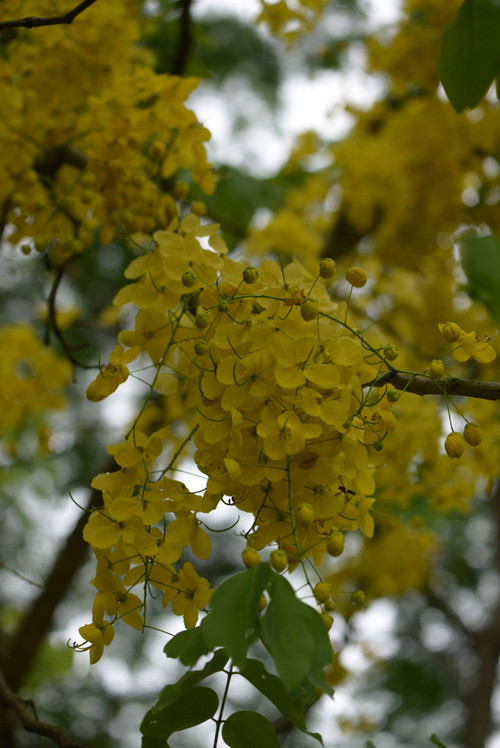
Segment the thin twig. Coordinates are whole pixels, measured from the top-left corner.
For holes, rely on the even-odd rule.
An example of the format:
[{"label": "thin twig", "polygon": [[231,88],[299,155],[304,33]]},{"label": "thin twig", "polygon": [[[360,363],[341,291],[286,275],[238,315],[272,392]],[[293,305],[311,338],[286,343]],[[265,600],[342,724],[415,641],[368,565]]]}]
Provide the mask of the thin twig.
[{"label": "thin twig", "polygon": [[87,744],[81,743],[68,738],[58,726],[38,720],[32,714],[29,707],[33,707],[32,702],[23,699],[11,690],[2,674],[0,672],[0,699],[4,704],[15,712],[20,720],[25,730],[49,738],[62,748],[90,748]]},{"label": "thin twig", "polygon": [[[73,349],[67,342],[58,323],[57,318],[56,297],[59,286],[64,274],[64,268],[58,268],[52,284],[48,299],[48,316],[45,342],[48,346],[51,331],[55,334],[67,358],[74,367],[78,367],[86,369],[94,369],[97,365],[86,364],[77,359],[73,354]],[[75,375],[73,370],[73,381],[75,381]]]},{"label": "thin twig", "polygon": [[449,395],[469,397],[486,400],[500,400],[500,382],[474,381],[455,378],[449,378],[441,380],[435,380],[425,376],[392,370],[384,373],[363,386],[380,387],[390,383],[398,390],[409,392],[420,396],[429,395]]},{"label": "thin twig", "polygon": [[84,0],[80,4],[67,13],[55,16],[45,18],[35,17],[28,17],[7,21],[0,22],[0,30],[16,28],[35,28],[45,26],[49,26],[67,24],[71,24],[76,17],[98,0]]}]

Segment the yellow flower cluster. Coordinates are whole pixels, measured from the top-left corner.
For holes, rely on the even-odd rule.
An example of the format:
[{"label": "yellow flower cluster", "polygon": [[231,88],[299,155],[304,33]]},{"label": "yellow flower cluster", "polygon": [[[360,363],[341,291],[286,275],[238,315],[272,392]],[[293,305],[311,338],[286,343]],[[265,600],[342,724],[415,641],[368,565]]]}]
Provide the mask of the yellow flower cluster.
[{"label": "yellow flower cluster", "polygon": [[72,377],[72,368],[68,361],[43,344],[37,337],[32,327],[20,324],[11,324],[0,327],[0,347],[2,354],[0,361],[0,438],[14,442],[17,435],[28,419],[39,417],[45,411],[61,409],[66,405],[65,390]]},{"label": "yellow flower cluster", "polygon": [[278,2],[269,2],[261,0],[262,10],[256,21],[266,24],[272,34],[277,37],[284,39],[291,46],[301,34],[307,33],[313,30],[329,0],[278,0]]},{"label": "yellow flower cluster", "polygon": [[151,371],[150,391],[172,393],[181,382],[188,382],[184,405],[197,413],[198,425],[192,430],[196,465],[206,477],[206,489],[196,494],[171,476],[174,459],[167,460],[163,448],[170,427],[148,434],[133,427],[125,442],[108,448],[121,470],[97,476],[92,485],[103,492],[103,509],[92,513],[84,534],[98,556],[98,573],[94,582],[106,613],[140,629],[142,600],[129,591],[136,584],[151,585],[163,590],[163,603],[184,616],[186,626],[195,626],[199,610],[208,604],[211,592],[207,581],[199,577],[189,563],[179,571],[173,567],[187,545],[200,560],[209,557],[212,544],[197,515],[212,511],[222,501],[249,515],[250,521],[244,536],[252,550],[275,544],[285,553],[291,569],[310,554],[318,565],[327,551],[339,556],[343,549],[333,533],[359,529],[369,537],[373,532],[372,508],[375,483],[367,445],[379,444],[394,425],[391,404],[382,393],[366,392],[362,385],[373,380],[384,361],[383,352],[370,347],[348,324],[346,305],[332,301],[327,288],[336,271],[332,260],[322,262],[315,279],[296,261],[285,266],[265,259],[258,269],[230,259],[216,224],[204,225],[191,213],[154,234],[152,246],[129,265],[125,275],[133,281],[118,293],[115,304],[133,302],[138,309],[135,329],[122,332],[112,357],[110,376],[104,367],[87,391],[92,400],[104,397],[125,380],[125,364],[140,354],[151,362],[140,367],[142,380]]},{"label": "yellow flower cluster", "polygon": [[[97,231],[103,244],[111,241],[116,234],[150,233],[167,225],[175,211],[175,198],[185,197],[190,187],[184,182],[175,182],[178,170],[189,169],[193,178],[207,194],[214,190],[214,175],[207,161],[204,144],[210,135],[184,103],[197,84],[197,79],[156,74],[153,58],[143,46],[134,45],[140,37],[141,1],[130,0],[122,3],[97,3],[72,25],[48,27],[40,34],[22,31],[14,33],[8,44],[8,54],[0,59],[0,84],[4,106],[0,123],[0,145],[9,156],[0,165],[0,201],[8,222],[16,228],[9,238],[13,244],[33,237],[37,251],[48,250],[51,265],[59,268],[94,242]],[[33,14],[32,3],[8,1],[2,5],[3,18]],[[37,14],[48,16],[53,13],[53,2],[42,0],[37,5]]]}]

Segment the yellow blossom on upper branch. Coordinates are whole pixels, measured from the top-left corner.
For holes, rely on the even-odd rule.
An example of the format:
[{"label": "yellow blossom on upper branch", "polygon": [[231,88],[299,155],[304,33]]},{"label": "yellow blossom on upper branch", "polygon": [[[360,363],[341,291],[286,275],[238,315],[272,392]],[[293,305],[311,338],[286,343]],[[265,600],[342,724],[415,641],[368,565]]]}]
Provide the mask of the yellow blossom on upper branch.
[{"label": "yellow blossom on upper branch", "polygon": [[[33,237],[37,251],[49,250],[52,267],[62,267],[94,242],[97,229],[102,243],[111,242],[116,234],[148,234],[167,227],[175,211],[175,185],[178,172],[186,168],[207,195],[216,186],[213,171],[206,158],[205,143],[210,134],[186,106],[187,98],[197,85],[197,79],[157,74],[154,69],[154,56],[137,42],[142,35],[141,1],[129,0],[118,5],[96,3],[77,24],[47,27],[42,34],[19,34],[6,42],[7,51],[0,61],[3,100],[7,103],[0,125],[0,143],[9,156],[7,166],[0,165],[0,204],[5,206],[7,221],[15,227],[10,239],[13,244]],[[34,13],[27,1],[3,3],[5,18]],[[41,16],[53,14],[53,2],[41,0],[36,9]],[[171,189],[158,189],[159,180],[171,180]],[[30,86],[19,86],[19,76],[30,80]],[[81,60],[90,62],[82,67]]]}]

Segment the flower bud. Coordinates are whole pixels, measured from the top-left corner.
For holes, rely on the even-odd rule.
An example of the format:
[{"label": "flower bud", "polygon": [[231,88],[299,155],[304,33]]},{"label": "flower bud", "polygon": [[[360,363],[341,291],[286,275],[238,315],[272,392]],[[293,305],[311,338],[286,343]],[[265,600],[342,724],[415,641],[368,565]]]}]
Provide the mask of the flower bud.
[{"label": "flower bud", "polygon": [[247,266],[243,271],[242,275],[243,277],[243,281],[247,284],[252,284],[256,282],[258,278],[259,274],[257,269],[251,266]]},{"label": "flower bud", "polygon": [[195,324],[198,329],[206,329],[210,324],[210,316],[204,311],[200,310],[196,312],[195,319]]},{"label": "flower bud", "polygon": [[482,432],[479,426],[475,423],[470,422],[466,424],[464,429],[463,434],[465,441],[470,445],[474,447],[480,444],[482,440]]},{"label": "flower bud", "polygon": [[332,616],[327,613],[322,613],[321,616],[322,619],[327,631],[328,631],[332,628],[333,622],[334,620]]},{"label": "flower bud", "polygon": [[386,394],[387,400],[392,403],[398,402],[401,396],[401,393],[394,389],[389,389]]},{"label": "flower bud", "polygon": [[367,275],[365,271],[361,268],[356,266],[351,268],[346,272],[345,277],[348,282],[354,287],[359,288],[363,287],[367,282]]},{"label": "flower bud", "polygon": [[454,343],[458,341],[463,333],[463,330],[459,326],[459,325],[453,322],[447,322],[446,324],[440,325],[440,329],[442,333],[445,340],[450,343]]},{"label": "flower bud", "polygon": [[399,354],[399,350],[397,346],[391,343],[385,346],[383,350],[385,359],[392,362],[396,360]]},{"label": "flower bud", "polygon": [[206,205],[203,201],[199,200],[197,201],[193,201],[191,205],[191,211],[195,214],[199,216],[204,216],[207,212],[207,207]]},{"label": "flower bud", "polygon": [[189,288],[193,287],[196,283],[196,277],[192,271],[188,270],[182,274],[182,278],[181,278],[183,286],[187,288]]},{"label": "flower bud", "polygon": [[360,589],[357,590],[351,594],[351,601],[353,605],[361,606],[364,605],[366,597],[364,591]]},{"label": "flower bud", "polygon": [[460,458],[463,453],[465,448],[464,439],[461,435],[455,432],[451,432],[446,438],[445,443],[445,448],[446,452],[450,458]]},{"label": "flower bud", "polygon": [[333,557],[337,557],[341,555],[344,549],[344,535],[341,531],[337,530],[331,533],[327,540],[327,551],[329,555]]},{"label": "flower bud", "polygon": [[308,503],[303,503],[298,505],[295,511],[295,515],[296,521],[298,526],[302,528],[307,529],[311,526],[314,520],[315,515],[312,506]]},{"label": "flower bud", "polygon": [[301,315],[304,321],[311,321],[315,319],[318,315],[319,309],[319,305],[317,301],[311,298],[304,300],[301,306]]},{"label": "flower bud", "polygon": [[318,582],[313,589],[313,593],[316,599],[320,603],[325,603],[330,597],[331,592],[331,588],[329,584],[324,582]]},{"label": "flower bud", "polygon": [[200,356],[205,355],[209,352],[209,347],[206,341],[202,340],[198,340],[194,346],[194,350],[196,354]]},{"label": "flower bud", "polygon": [[332,279],[336,274],[336,264],[334,260],[330,258],[325,258],[320,262],[319,269],[319,273],[320,277],[326,280]]},{"label": "flower bud", "polygon": [[431,363],[428,370],[430,375],[433,379],[440,379],[444,377],[445,371],[444,365],[442,361],[435,358]]},{"label": "flower bud", "polygon": [[254,549],[248,546],[242,553],[242,560],[244,565],[249,569],[261,563],[261,557],[259,553]]},{"label": "flower bud", "polygon": [[270,560],[271,566],[279,573],[283,571],[287,568],[288,564],[288,557],[287,553],[283,550],[275,550],[271,553]]}]

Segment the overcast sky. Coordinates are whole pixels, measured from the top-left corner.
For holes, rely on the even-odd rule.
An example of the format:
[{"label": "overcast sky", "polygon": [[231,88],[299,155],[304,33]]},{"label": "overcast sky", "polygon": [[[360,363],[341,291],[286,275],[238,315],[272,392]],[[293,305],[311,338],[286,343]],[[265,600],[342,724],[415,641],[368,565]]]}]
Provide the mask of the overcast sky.
[{"label": "overcast sky", "polygon": [[[264,104],[256,98],[249,100],[249,91],[239,85],[215,92],[205,85],[190,100],[201,122],[212,132],[211,155],[215,161],[236,165],[251,164],[254,172],[259,175],[273,174],[286,159],[295,136],[309,129],[314,129],[327,138],[334,139],[345,133],[352,122],[342,108],[347,99],[352,103],[368,105],[379,93],[381,84],[363,73],[364,53],[361,47],[351,46],[348,68],[340,74],[330,70],[319,71],[313,76],[306,72],[294,71],[286,79],[280,91],[281,110],[275,121],[264,108]],[[261,6],[259,0],[200,0],[194,5],[195,16],[214,13],[230,13],[250,22],[255,19]],[[366,0],[363,4],[367,15],[366,26],[387,26],[397,19],[401,0]],[[231,118],[250,106],[254,108],[254,125],[236,139],[231,127]],[[347,34],[352,24],[350,15],[346,14],[345,19]],[[339,23],[343,22],[340,1],[339,4]]]}]

